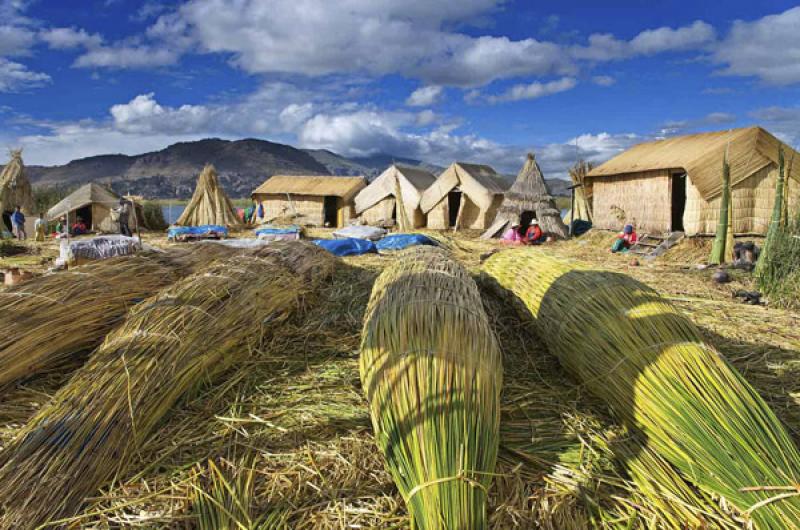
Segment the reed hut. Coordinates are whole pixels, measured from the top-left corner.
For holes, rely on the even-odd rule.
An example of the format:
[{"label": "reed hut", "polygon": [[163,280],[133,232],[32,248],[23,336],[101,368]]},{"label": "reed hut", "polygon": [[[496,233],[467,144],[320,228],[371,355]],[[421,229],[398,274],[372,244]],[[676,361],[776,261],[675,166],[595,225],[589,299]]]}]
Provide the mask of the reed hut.
[{"label": "reed hut", "polygon": [[[87,183],[70,194],[48,210],[46,217],[48,221],[55,221],[63,217],[71,224],[79,217],[83,220],[89,230],[104,233],[119,233],[119,225],[117,217],[112,214],[112,210],[119,208],[120,196],[104,186],[96,183]],[[143,218],[142,204],[135,202],[135,216],[129,220],[129,225],[133,230]]]},{"label": "reed hut", "polygon": [[0,173],[0,215],[2,215],[2,229],[11,231],[11,214],[18,205],[26,217],[26,231],[29,236],[33,235],[34,215],[34,203],[31,185],[26,173],[21,150],[11,150],[10,155],[10,160],[2,169]]},{"label": "reed hut", "polygon": [[520,223],[522,230],[526,230],[532,220],[536,219],[544,234],[564,238],[569,237],[568,229],[562,220],[554,198],[549,192],[540,168],[533,154],[529,153],[525,162],[514,183],[509,190],[505,192],[503,200],[493,224],[484,233],[481,237],[487,239],[500,236],[507,227],[516,222]]},{"label": "reed hut", "polygon": [[[781,142],[760,126],[725,131],[688,135],[639,144],[590,171],[586,178],[592,189],[594,227],[618,230],[624,222],[632,222],[640,232],[660,233],[682,231],[689,235],[714,235],[717,226],[722,190],[722,171],[723,159],[727,150],[731,174],[733,232],[737,235],[764,235],[767,230],[773,205],[778,166],[778,148]],[[789,177],[789,207],[795,209],[800,199],[800,155],[784,144]]]},{"label": "reed hut", "polygon": [[207,225],[236,226],[242,223],[232,203],[220,185],[218,175],[213,165],[207,164],[199,175],[196,188],[190,201],[175,224],[181,226],[198,226]]},{"label": "reed hut", "polygon": [[423,194],[420,204],[421,211],[427,215],[427,227],[432,229],[461,228],[486,230],[492,223],[503,200],[503,195],[509,184],[490,166],[455,162],[445,170]]},{"label": "reed hut", "polygon": [[308,176],[275,175],[268,179],[252,193],[253,200],[263,207],[263,216],[257,217],[256,221],[261,223],[283,220],[306,226],[327,226],[332,228],[345,226],[355,216],[354,197],[368,185],[364,177]]},{"label": "reed hut", "polygon": [[355,213],[369,225],[396,225],[402,230],[425,227],[426,219],[419,206],[423,192],[434,183],[436,177],[430,172],[421,168],[413,168],[408,166],[393,164],[365,188],[358,193],[355,198]]}]

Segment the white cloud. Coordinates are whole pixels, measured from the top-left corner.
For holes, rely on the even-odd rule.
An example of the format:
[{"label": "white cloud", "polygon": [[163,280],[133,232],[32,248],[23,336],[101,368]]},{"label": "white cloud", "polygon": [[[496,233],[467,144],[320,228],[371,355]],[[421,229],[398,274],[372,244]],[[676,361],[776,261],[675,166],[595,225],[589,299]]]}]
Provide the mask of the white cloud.
[{"label": "white cloud", "polygon": [[606,75],[598,75],[592,77],[592,82],[597,85],[606,87],[614,85],[616,83],[616,79],[614,77]]},{"label": "white cloud", "polygon": [[[800,107],[790,107],[773,106],[759,109],[750,113],[750,116],[756,120],[771,132],[796,149],[800,149]],[[795,161],[795,163],[800,163],[800,161]]]},{"label": "white cloud", "polygon": [[100,67],[113,68],[127,68],[134,69],[158,67],[175,64],[180,56],[178,51],[164,47],[143,45],[124,45],[100,46],[92,48],[76,59],[74,66],[81,68],[96,68]]},{"label": "white cloud", "polygon": [[624,59],[644,55],[651,55],[668,52],[692,50],[702,48],[714,42],[716,33],[713,27],[703,21],[696,21],[690,25],[677,28],[664,27],[643,31],[629,41],[621,40],[610,34],[599,33],[590,35],[588,39],[588,46],[576,46],[572,48],[572,53],[575,58],[600,62]]},{"label": "white cloud", "polygon": [[0,57],[0,92],[10,92],[40,86],[52,80],[48,75],[43,73],[33,72],[23,65]]},{"label": "white cloud", "polygon": [[5,24],[0,23],[0,56],[12,56],[27,55],[35,40],[35,33],[27,27]]},{"label": "white cloud", "polygon": [[432,110],[427,109],[418,113],[416,117],[416,125],[423,127],[431,124],[437,121],[438,117]]},{"label": "white cloud", "polygon": [[103,38],[97,34],[90,34],[84,30],[70,27],[62,27],[60,28],[51,28],[44,30],[39,33],[39,37],[53,49],[71,49],[81,47],[95,47],[101,45]]},{"label": "white cloud", "polygon": [[537,159],[546,178],[555,178],[568,179],[568,168],[581,159],[597,164],[604,162],[635,144],[646,139],[633,133],[614,134],[604,132],[596,134],[584,134],[570,139],[563,143],[552,143],[536,149]]},{"label": "white cloud", "polygon": [[421,87],[412,92],[410,96],[406,100],[406,105],[411,106],[428,106],[435,103],[443,93],[443,88],[440,86],[433,85]]},{"label": "white cloud", "polygon": [[717,126],[725,124],[730,124],[736,121],[737,117],[733,114],[725,112],[712,112],[700,118],[695,119],[675,120],[668,121],[661,125],[659,133],[662,136],[669,136],[679,134],[684,134],[690,131],[712,126]]},{"label": "white cloud", "polygon": [[570,90],[576,86],[577,82],[574,78],[569,77],[545,83],[535,82],[528,84],[521,84],[515,85],[502,94],[489,96],[487,99],[490,103],[494,103],[523,100],[528,99],[534,99],[565,91]]},{"label": "white cloud", "polygon": [[752,22],[735,21],[729,34],[715,49],[712,60],[725,66],[718,74],[756,77],[769,84],[784,85],[800,83],[800,40],[798,40],[798,28],[800,28],[800,7],[796,7],[779,14],[767,16]]}]

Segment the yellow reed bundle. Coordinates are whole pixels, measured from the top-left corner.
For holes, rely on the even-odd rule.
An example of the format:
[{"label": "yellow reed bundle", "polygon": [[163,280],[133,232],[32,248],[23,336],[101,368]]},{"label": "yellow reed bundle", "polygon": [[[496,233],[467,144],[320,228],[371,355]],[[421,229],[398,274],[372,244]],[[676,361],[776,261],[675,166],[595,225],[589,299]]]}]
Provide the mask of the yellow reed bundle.
[{"label": "yellow reed bundle", "polygon": [[[698,329],[672,305],[647,286],[625,275],[592,269],[542,255],[540,249],[515,249],[494,254],[484,265],[484,273],[529,311],[543,340],[564,365],[589,390],[606,401],[617,416],[641,434],[647,445],[680,471],[685,478],[708,494],[720,496],[762,530],[798,528],[800,517],[800,454],[776,416],[752,387],[713,347],[703,341]],[[663,485],[665,492],[673,488],[668,484]]]},{"label": "yellow reed bundle", "polygon": [[433,247],[417,247],[399,254],[397,262],[386,269],[375,283],[367,311],[362,336],[360,366],[362,383],[368,398],[376,440],[386,458],[389,469],[408,507],[412,528],[422,530],[478,530],[488,528],[486,512],[487,492],[495,466],[499,436],[499,398],[502,381],[502,362],[498,346],[485,314],[477,287],[466,270],[441,249]]},{"label": "yellow reed bundle", "polygon": [[190,276],[136,307],[121,327],[111,333],[80,370],[26,426],[3,454],[0,472],[0,504],[4,509],[0,529],[31,529],[55,519],[74,516],[85,498],[124,470],[130,454],[138,448],[181,396],[204,381],[209,381],[247,355],[270,330],[287,318],[332,270],[336,259],[321,250],[303,246],[303,258],[294,256],[305,269],[318,271],[311,281],[273,257],[236,257],[218,262],[203,272]]}]

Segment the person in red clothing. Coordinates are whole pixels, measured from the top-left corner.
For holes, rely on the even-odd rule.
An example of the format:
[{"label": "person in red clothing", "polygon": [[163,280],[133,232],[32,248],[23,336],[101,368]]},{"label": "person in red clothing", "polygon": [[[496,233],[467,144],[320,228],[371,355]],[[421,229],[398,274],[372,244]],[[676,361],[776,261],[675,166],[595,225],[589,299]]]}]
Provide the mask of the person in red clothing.
[{"label": "person in red clothing", "polygon": [[544,235],[536,219],[533,219],[530,224],[526,232],[524,239],[524,243],[531,245],[536,245],[541,244],[544,240]]},{"label": "person in red clothing", "polygon": [[619,235],[612,246],[611,250],[613,253],[618,252],[625,252],[638,241],[638,237],[632,225],[631,224],[627,224]]}]

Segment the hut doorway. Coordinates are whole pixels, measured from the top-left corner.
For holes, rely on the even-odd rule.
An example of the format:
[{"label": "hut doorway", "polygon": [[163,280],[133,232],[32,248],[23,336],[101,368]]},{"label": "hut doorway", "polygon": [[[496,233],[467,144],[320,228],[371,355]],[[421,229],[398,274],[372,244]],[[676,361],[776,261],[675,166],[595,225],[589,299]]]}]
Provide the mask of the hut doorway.
[{"label": "hut doorway", "polygon": [[684,231],[683,217],[685,212],[687,197],[687,173],[673,174],[671,178],[671,227],[672,231]]},{"label": "hut doorway", "polygon": [[4,212],[6,211],[2,212],[2,228],[7,231],[10,232],[12,231],[11,218],[11,212]]},{"label": "hut doorway", "polygon": [[525,234],[531,223],[536,217],[536,212],[528,210],[521,212],[520,219],[520,226],[519,230],[521,234]]},{"label": "hut doorway", "polygon": [[75,215],[71,221],[74,222],[79,218],[82,220],[85,225],[89,230],[93,230],[92,208],[91,204],[86,206],[75,210]]},{"label": "hut doorway", "polygon": [[463,199],[461,190],[455,189],[448,193],[448,227],[454,227],[458,219],[458,215],[461,206],[461,202]]},{"label": "hut doorway", "polygon": [[338,197],[334,196],[325,196],[324,201],[323,208],[324,226],[335,228],[338,228]]}]

